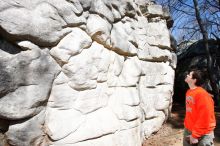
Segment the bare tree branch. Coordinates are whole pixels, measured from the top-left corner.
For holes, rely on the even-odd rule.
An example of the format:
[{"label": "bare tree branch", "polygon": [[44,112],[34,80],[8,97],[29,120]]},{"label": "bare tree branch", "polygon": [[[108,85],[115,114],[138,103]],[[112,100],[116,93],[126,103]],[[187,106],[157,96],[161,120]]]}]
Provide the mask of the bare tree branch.
[{"label": "bare tree branch", "polygon": [[171,6],[174,10],[178,11],[190,16],[194,16],[192,15],[194,14],[181,9],[176,8],[178,7]]},{"label": "bare tree branch", "polygon": [[192,9],[193,9],[193,6],[191,6],[185,3],[181,0],[179,0],[180,3]]},{"label": "bare tree branch", "polygon": [[213,33],[210,33],[218,40],[220,40],[220,38]]},{"label": "bare tree branch", "polygon": [[220,9],[220,0],[219,2],[219,6],[217,0],[215,2],[215,4],[211,3],[209,0],[205,1],[212,7],[219,9]]},{"label": "bare tree branch", "polygon": [[208,34],[204,26],[204,24],[201,18],[200,11],[199,12],[198,2],[197,0],[193,0],[195,10],[196,18],[198,22],[201,32],[203,36],[203,39],[205,43],[206,52],[207,56],[207,67],[209,75],[209,77],[212,89],[214,93],[214,99],[217,105],[218,103],[219,105],[219,91],[217,86],[215,82],[214,76],[212,75],[214,75],[213,66],[213,61],[212,57],[210,53],[208,41]]}]

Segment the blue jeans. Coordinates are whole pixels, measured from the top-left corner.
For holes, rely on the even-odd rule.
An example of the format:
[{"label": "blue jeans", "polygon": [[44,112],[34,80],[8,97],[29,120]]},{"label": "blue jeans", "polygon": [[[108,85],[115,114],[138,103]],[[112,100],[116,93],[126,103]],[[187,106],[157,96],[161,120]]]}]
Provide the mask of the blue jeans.
[{"label": "blue jeans", "polygon": [[189,130],[185,129],[184,128],[183,141],[183,146],[214,146],[213,140],[214,136],[214,135],[209,134],[205,135],[200,138],[198,143],[193,145],[192,145],[188,142],[186,137],[192,134],[191,133]]}]

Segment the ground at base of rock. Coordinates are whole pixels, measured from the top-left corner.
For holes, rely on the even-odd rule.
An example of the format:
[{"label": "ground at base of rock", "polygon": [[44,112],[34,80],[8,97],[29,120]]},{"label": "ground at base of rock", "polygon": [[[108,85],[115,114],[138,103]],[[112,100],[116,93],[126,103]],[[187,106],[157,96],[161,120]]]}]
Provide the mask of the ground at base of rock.
[{"label": "ground at base of rock", "polygon": [[[142,146],[183,146],[182,142],[183,138],[183,124],[185,113],[184,107],[177,104],[176,106],[176,103],[173,107],[171,115],[167,122],[166,122],[158,132],[154,134],[146,140]],[[220,107],[216,107],[215,109],[217,125],[215,131],[215,133],[214,146],[220,146]]]}]

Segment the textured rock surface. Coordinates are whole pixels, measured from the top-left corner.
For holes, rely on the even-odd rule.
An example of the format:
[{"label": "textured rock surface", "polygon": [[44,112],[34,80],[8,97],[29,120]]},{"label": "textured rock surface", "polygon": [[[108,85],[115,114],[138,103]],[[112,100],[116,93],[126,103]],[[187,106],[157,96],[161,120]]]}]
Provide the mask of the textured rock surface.
[{"label": "textured rock surface", "polygon": [[0,129],[3,141],[9,145],[24,146],[92,146],[141,146],[143,140],[159,129],[163,123],[169,116],[172,100],[174,76],[174,69],[176,65],[176,57],[172,50],[166,18],[161,6],[156,5],[151,1],[109,0],[44,0],[26,1],[18,0],[8,1],[0,0],[0,118]]}]

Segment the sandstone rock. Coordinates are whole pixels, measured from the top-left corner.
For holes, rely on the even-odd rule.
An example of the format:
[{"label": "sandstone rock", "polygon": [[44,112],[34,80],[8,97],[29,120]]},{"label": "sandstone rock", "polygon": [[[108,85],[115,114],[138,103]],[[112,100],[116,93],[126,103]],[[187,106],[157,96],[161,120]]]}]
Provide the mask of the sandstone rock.
[{"label": "sandstone rock", "polygon": [[164,16],[163,15],[163,10],[161,5],[148,5],[147,8],[147,12],[146,13],[147,17]]},{"label": "sandstone rock", "polygon": [[6,134],[7,140],[8,140],[10,145],[15,145],[30,146],[40,146],[43,141],[44,135],[43,131],[43,127],[45,115],[45,110],[42,111],[42,112],[32,118],[25,120],[20,120],[11,122],[8,130]]},{"label": "sandstone rock", "polygon": [[[63,139],[65,140],[66,138],[67,137],[73,133],[75,133],[82,125],[85,121],[86,120],[86,116],[83,116],[80,112],[70,108],[68,109],[69,108],[64,109],[65,106],[61,108],[59,107],[57,107],[47,108],[46,118],[45,123],[46,121],[45,126],[46,132],[50,138],[51,139],[54,141],[63,141]],[[69,142],[66,141],[68,144]],[[65,143],[62,144],[65,145]]]},{"label": "sandstone rock", "polygon": [[46,104],[53,80],[59,70],[59,68],[53,59],[49,55],[48,50],[34,50],[30,51],[25,51],[20,53],[16,55],[11,55],[10,58],[1,58],[1,67],[0,71],[2,80],[0,86],[1,97],[0,102],[0,113],[1,117],[8,119],[17,119],[31,117],[35,115],[40,112],[45,105]]},{"label": "sandstone rock", "polygon": [[107,85],[108,84],[104,83],[102,84],[98,84],[96,88],[97,89],[85,90],[87,91],[82,91],[79,93],[77,98],[73,105],[72,105],[74,109],[81,112],[83,114],[87,114],[91,112],[93,112],[97,110],[106,106],[107,106],[108,100]]},{"label": "sandstone rock", "polygon": [[158,22],[154,22],[148,23],[148,27],[146,28],[146,32],[147,36],[146,37],[148,44],[161,47],[164,48],[170,48],[170,37],[169,32],[166,25],[166,21],[164,20],[162,20]]},{"label": "sandstone rock", "polygon": [[[62,29],[62,26],[66,25],[66,24],[59,15],[56,9],[51,5],[47,3],[41,3],[37,5],[29,3],[19,3],[18,1],[19,8],[15,6],[11,5],[2,11],[0,15],[1,20],[0,23],[1,27],[7,32],[8,38],[14,40],[28,40],[33,42],[36,44],[43,46],[49,46],[53,45],[59,41],[65,34],[69,32],[67,29]],[[30,4],[34,8],[31,12],[28,8]],[[11,35],[14,37],[9,37]],[[7,3],[4,5],[8,5]]]},{"label": "sandstone rock", "polygon": [[81,123],[79,127],[74,131],[70,134],[62,139],[54,142],[54,145],[61,145],[70,144],[74,145],[76,143],[84,141],[91,139],[96,139],[94,138],[100,137],[111,134],[115,133],[117,130],[119,125],[118,121],[116,117],[109,108],[104,108],[87,115],[85,121]]},{"label": "sandstone rock", "polygon": [[[0,137],[4,144],[24,146],[141,146],[144,139],[158,130],[168,117],[172,103],[174,72],[176,65],[176,55],[172,52],[174,48],[170,41],[170,34],[167,26],[168,16],[162,9],[152,1],[134,0],[61,0],[57,1],[47,0],[24,1],[20,0],[8,1],[0,0],[0,101],[0,130],[6,133]],[[141,10],[142,6],[147,8],[147,15]]]},{"label": "sandstone rock", "polygon": [[110,38],[109,38],[112,26],[107,20],[101,18],[99,15],[98,15],[93,14],[89,15],[87,22],[87,32],[89,33],[93,40],[95,40],[95,41],[104,45],[110,45]]},{"label": "sandstone rock", "polygon": [[[111,34],[111,43],[112,49],[116,52],[120,54],[131,55],[135,55],[137,53],[137,49],[130,41],[134,40],[133,39],[132,35],[132,31],[133,31],[129,23],[126,24],[128,25],[121,23],[123,22],[118,22],[119,23],[115,23],[113,26]],[[124,40],[122,41],[117,41],[119,40]]]},{"label": "sandstone rock", "polygon": [[72,31],[61,40],[58,45],[50,50],[50,54],[57,59],[57,60],[62,62],[63,63],[67,63],[70,57],[79,54],[84,49],[90,47],[90,46],[92,42],[91,38],[82,30],[78,28],[73,28]]}]

